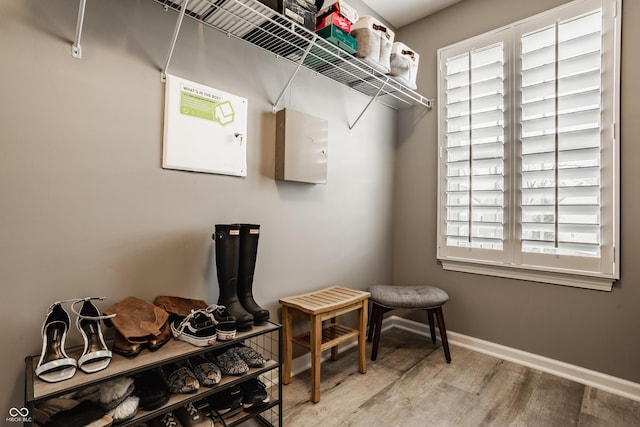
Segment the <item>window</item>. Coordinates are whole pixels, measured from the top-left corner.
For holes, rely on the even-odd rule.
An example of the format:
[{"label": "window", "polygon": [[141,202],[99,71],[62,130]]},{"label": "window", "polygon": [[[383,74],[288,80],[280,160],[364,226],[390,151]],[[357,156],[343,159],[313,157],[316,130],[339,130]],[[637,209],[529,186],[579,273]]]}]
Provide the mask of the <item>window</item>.
[{"label": "window", "polygon": [[604,290],[610,290],[614,281],[619,278],[619,143],[618,130],[620,10],[622,0],[579,0],[509,26],[439,50],[439,159],[438,256],[445,269]]}]

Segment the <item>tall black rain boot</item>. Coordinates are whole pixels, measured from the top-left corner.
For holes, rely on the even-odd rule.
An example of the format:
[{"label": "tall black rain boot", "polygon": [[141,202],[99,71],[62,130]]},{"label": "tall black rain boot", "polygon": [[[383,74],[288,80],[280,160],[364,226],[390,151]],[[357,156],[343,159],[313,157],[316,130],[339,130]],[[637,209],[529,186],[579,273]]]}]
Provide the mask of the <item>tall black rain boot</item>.
[{"label": "tall black rain boot", "polygon": [[217,274],[220,292],[217,304],[225,306],[230,315],[235,317],[238,331],[245,331],[250,329],[253,322],[253,316],[244,309],[238,298],[237,290],[240,241],[240,226],[236,225],[216,224],[214,236]]},{"label": "tall black rain boot", "polygon": [[253,297],[252,291],[257,254],[257,250],[260,230],[260,225],[250,224],[236,224],[240,226],[240,250],[238,282],[238,299],[244,308],[253,315],[254,324],[259,325],[264,323],[269,317],[269,311],[259,306],[256,302]]}]

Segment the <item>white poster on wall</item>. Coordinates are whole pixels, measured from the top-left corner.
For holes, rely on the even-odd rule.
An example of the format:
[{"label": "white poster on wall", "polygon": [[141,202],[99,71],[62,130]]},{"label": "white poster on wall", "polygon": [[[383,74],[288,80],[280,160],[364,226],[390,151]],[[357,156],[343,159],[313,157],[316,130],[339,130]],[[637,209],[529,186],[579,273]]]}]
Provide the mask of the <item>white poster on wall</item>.
[{"label": "white poster on wall", "polygon": [[216,89],[171,75],[166,75],[163,152],[163,168],[240,176],[246,176],[246,137],[247,99]]}]

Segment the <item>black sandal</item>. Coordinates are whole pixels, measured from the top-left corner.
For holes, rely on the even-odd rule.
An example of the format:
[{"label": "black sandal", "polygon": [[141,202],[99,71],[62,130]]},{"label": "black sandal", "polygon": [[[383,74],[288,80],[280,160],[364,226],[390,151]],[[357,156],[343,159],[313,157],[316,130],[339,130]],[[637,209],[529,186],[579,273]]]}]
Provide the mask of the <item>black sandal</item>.
[{"label": "black sandal", "polygon": [[[84,341],[84,347],[82,355],[78,360],[78,365],[83,372],[87,373],[93,373],[107,368],[112,358],[112,353],[106,345],[104,339],[100,326],[100,320],[115,317],[115,314],[102,316],[91,300],[104,300],[104,297],[89,297],[83,299],[77,300],[72,303],[71,307],[74,313],[78,316],[76,320],[76,326],[81,333]],[[81,302],[83,303],[80,312],[76,311],[75,306]]]},{"label": "black sandal", "polygon": [[50,306],[41,330],[43,341],[41,355],[35,370],[36,375],[42,380],[48,382],[57,382],[69,379],[73,377],[77,368],[77,363],[75,359],[71,358],[66,354],[65,345],[66,338],[70,323],[70,319],[68,314],[61,304],[66,301],[60,301],[54,303]]}]

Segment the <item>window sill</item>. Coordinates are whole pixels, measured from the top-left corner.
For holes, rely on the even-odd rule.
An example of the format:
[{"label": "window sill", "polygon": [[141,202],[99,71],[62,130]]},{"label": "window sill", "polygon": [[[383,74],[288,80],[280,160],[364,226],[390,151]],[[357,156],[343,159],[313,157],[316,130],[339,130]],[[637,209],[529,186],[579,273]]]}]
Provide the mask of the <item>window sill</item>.
[{"label": "window sill", "polygon": [[604,291],[612,291],[613,284],[616,279],[611,277],[601,276],[589,276],[544,270],[537,270],[514,267],[505,267],[496,265],[472,263],[458,260],[441,259],[442,266],[445,270],[477,274],[529,281],[567,286]]}]

